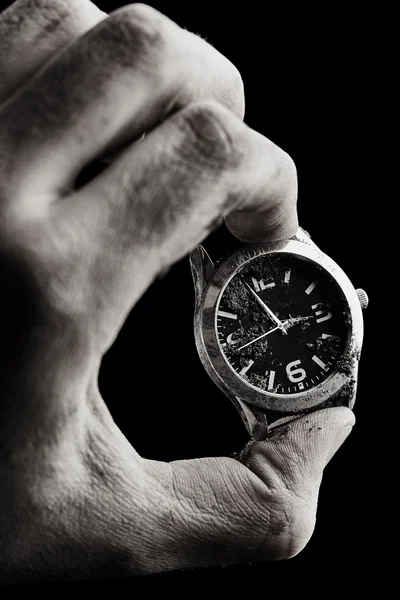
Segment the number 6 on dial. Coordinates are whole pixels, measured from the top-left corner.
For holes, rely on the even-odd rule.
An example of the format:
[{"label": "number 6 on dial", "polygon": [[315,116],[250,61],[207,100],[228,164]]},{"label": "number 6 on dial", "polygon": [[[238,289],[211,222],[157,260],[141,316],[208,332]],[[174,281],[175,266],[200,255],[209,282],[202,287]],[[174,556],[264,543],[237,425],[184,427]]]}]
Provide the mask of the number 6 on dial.
[{"label": "number 6 on dial", "polygon": [[300,382],[301,381],[306,377],[306,373],[304,369],[302,368],[296,368],[296,366],[301,364],[301,360],[296,360],[294,361],[289,363],[286,367],[286,372],[288,377],[291,382],[296,383]]}]

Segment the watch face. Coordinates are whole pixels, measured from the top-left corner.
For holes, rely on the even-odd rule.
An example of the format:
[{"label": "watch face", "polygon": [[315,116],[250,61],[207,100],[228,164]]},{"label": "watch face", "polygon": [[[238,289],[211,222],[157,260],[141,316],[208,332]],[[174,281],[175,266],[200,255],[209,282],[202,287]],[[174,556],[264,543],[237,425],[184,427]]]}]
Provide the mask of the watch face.
[{"label": "watch face", "polygon": [[338,284],[327,271],[312,261],[294,254],[281,252],[265,254],[255,257],[238,270],[223,291],[219,299],[216,315],[217,336],[222,354],[233,370],[247,383],[264,392],[288,395],[306,392],[320,384],[335,372],[335,366],[345,350],[349,333],[349,323],[346,300]]}]

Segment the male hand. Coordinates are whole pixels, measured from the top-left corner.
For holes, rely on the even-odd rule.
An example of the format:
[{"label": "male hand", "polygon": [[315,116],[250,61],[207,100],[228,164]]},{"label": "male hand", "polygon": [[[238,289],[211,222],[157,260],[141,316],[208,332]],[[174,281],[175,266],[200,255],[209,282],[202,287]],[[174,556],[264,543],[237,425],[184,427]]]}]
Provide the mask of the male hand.
[{"label": "male hand", "polygon": [[[140,457],[116,426],[101,397],[97,382],[102,357],[114,342],[129,312],[157,275],[185,255],[224,217],[230,230],[245,242],[285,238],[296,231],[296,170],[290,157],[265,137],[243,125],[244,100],[242,82],[237,70],[212,47],[145,4],[129,5],[107,16],[87,0],[18,0],[0,18],[0,274],[3,324],[0,360],[0,581],[5,582],[28,580],[92,578],[114,575],[140,575],[193,566],[288,558],[299,552],[309,540],[314,526],[318,492],[324,467],[351,429],[354,414],[346,408],[318,411],[291,424],[286,435],[252,445],[242,462],[225,457],[160,463]],[[74,182],[85,164],[112,155],[112,163],[99,175],[78,190]],[[134,143],[146,131],[143,141]]]}]

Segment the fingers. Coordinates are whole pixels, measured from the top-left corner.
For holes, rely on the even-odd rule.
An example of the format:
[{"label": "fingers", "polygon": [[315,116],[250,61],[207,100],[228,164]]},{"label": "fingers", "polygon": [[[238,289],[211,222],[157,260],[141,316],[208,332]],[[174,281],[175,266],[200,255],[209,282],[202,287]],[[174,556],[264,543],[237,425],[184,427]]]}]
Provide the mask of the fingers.
[{"label": "fingers", "polygon": [[89,0],[17,0],[6,10],[0,14],[0,36],[1,42],[0,65],[0,104],[18,88],[24,84],[32,75],[58,52],[107,16]]},{"label": "fingers", "polygon": [[[279,222],[284,232],[291,231],[297,222],[293,199],[296,189],[295,171],[287,154],[261,135],[245,125],[228,110],[217,103],[209,101],[192,104],[171,117],[153,131],[140,143],[127,150],[106,170],[69,200],[58,205],[54,213],[55,218],[59,223],[74,214],[71,229],[82,230],[82,224],[88,223],[85,238],[94,240],[91,247],[102,253],[103,279],[119,301],[119,309],[124,315],[157,274],[162,272],[200,242],[222,217],[235,210],[262,210],[264,217],[264,228],[273,227]],[[105,295],[109,304],[110,296],[108,291]]]},{"label": "fingers", "polygon": [[69,47],[28,83],[0,112],[0,118],[8,125],[0,145],[0,151],[19,160],[10,161],[8,183],[9,195],[16,197],[22,192],[21,185],[31,193],[65,195],[65,190],[70,189],[83,166],[93,159],[111,152],[114,148],[133,140],[165,118],[168,114],[195,100],[212,97],[243,117],[243,89],[240,75],[230,62],[202,39],[184,30],[154,9],[142,4],[132,4],[119,9]]},{"label": "fingers", "polygon": [[[171,493],[175,499],[173,511],[173,533],[169,530],[172,540],[168,542],[169,547],[180,548],[179,554],[164,556],[169,568],[181,568],[212,564],[224,564],[248,561],[263,561],[289,558],[299,553],[310,539],[314,528],[319,488],[324,467],[349,433],[354,422],[354,414],[347,408],[336,408],[317,411],[292,422],[286,432],[278,434],[274,439],[253,444],[244,464],[225,458],[171,462],[172,475]],[[164,506],[168,506],[168,496],[165,496]]]},{"label": "fingers", "polygon": [[227,227],[234,236],[243,242],[251,243],[276,241],[290,238],[298,229],[297,210],[297,183],[296,168],[291,158],[281,151],[280,167],[275,176],[279,184],[279,190],[284,189],[291,192],[282,197],[275,197],[271,195],[269,204],[264,202],[253,203],[246,208],[234,211],[225,217],[225,222]]},{"label": "fingers", "polygon": [[[145,130],[152,127],[169,113],[202,98],[215,98],[242,118],[244,106],[242,80],[233,65],[203,40],[184,30],[149,6],[135,4],[116,11],[106,20],[59,55],[4,107],[1,116],[8,125],[0,147],[4,154],[9,157],[4,197],[23,197],[26,189],[31,197],[36,194],[50,202],[53,195],[64,195],[73,188],[75,179],[84,165],[96,156],[107,154],[136,138]],[[12,27],[7,29],[7,44],[14,49],[14,63],[36,35],[43,41],[22,66],[11,71],[14,84],[36,68],[54,47],[65,45],[64,37],[70,37],[90,27],[105,15],[90,3],[61,2],[52,3],[52,11],[44,16],[40,10],[44,5],[35,3],[36,10],[17,37]],[[294,233],[298,224],[293,219],[298,190],[294,188],[290,200],[291,206],[285,205],[285,214],[279,201],[274,207],[252,204],[229,215],[225,221],[233,234],[243,241],[268,241]],[[55,15],[64,15],[61,35],[40,36],[38,32],[44,19],[49,19],[49,14],[57,22]],[[16,14],[23,15],[28,0],[21,0],[13,5]],[[289,176],[292,189],[294,165],[290,164],[278,178]]]}]

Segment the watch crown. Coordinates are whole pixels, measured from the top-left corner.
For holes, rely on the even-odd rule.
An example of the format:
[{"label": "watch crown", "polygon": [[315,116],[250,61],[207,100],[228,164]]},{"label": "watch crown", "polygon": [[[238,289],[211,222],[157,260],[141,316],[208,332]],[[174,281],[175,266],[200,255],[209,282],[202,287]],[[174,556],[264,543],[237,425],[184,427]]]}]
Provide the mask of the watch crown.
[{"label": "watch crown", "polygon": [[369,301],[369,299],[367,293],[362,289],[360,288],[356,290],[357,295],[362,309],[366,309],[368,305]]}]

